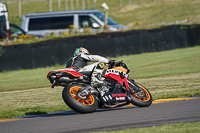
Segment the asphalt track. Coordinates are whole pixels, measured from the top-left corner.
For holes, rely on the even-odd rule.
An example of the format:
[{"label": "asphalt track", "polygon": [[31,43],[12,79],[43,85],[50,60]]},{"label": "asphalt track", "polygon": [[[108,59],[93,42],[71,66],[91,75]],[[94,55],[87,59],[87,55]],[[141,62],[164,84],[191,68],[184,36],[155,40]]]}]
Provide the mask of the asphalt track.
[{"label": "asphalt track", "polygon": [[150,126],[156,126],[166,124],[180,123],[187,122],[200,122],[200,97],[195,97],[193,98],[169,99],[160,100],[156,100],[150,107],[141,108],[134,106],[128,106],[124,107],[105,110],[106,109],[98,109],[96,112],[88,114],[79,114],[73,111],[56,112],[43,115],[22,116],[22,117],[11,119],[0,119],[0,133],[69,133],[67,132],[74,133],[98,131],[104,131],[117,130],[129,128],[145,127]]}]

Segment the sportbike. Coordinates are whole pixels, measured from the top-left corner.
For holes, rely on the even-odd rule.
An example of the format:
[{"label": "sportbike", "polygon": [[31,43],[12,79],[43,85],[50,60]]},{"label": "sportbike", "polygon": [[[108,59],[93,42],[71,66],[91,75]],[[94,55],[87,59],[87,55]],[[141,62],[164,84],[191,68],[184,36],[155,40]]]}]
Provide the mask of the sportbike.
[{"label": "sportbike", "polygon": [[64,88],[62,92],[62,97],[65,103],[72,109],[80,113],[89,113],[94,111],[98,108],[111,108],[118,107],[130,104],[130,103],[139,107],[149,107],[152,103],[152,97],[149,91],[145,87],[131,79],[128,78],[130,71],[127,66],[123,61],[118,61],[114,65],[110,65],[104,68],[103,72],[101,74],[97,75],[99,78],[104,77],[104,83],[96,86],[97,87],[91,87],[91,77],[92,71],[88,73],[80,73],[70,68],[63,69],[50,71],[47,75],[47,79],[49,80],[52,85],[52,89],[56,86],[63,86]]}]

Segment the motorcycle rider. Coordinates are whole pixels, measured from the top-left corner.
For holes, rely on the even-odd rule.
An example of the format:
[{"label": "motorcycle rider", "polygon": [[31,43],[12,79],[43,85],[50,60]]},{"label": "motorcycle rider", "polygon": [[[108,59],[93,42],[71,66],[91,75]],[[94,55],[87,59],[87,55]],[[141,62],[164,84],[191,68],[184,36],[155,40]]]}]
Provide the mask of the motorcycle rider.
[{"label": "motorcycle rider", "polygon": [[[86,73],[89,72],[93,71],[91,75],[91,86],[93,87],[97,87],[105,84],[104,80],[105,78],[101,76],[102,73],[104,69],[104,63],[112,65],[114,65],[116,61],[115,60],[111,60],[101,56],[97,55],[93,55],[89,54],[88,50],[82,47],[78,48],[77,47],[74,53],[74,57],[72,57],[68,60],[66,64],[66,68],[71,68],[81,73],[82,72]],[[89,62],[95,62],[97,63],[90,64],[89,66]],[[116,87],[119,87],[119,84],[117,84]],[[129,100],[130,100],[130,96],[128,95]],[[128,94],[130,94],[129,92]]]},{"label": "motorcycle rider", "polygon": [[[76,49],[74,53],[74,57],[71,57],[66,64],[66,68],[71,68],[81,73],[81,72],[85,72],[85,73],[93,71],[91,77],[91,86],[94,87],[98,86],[99,85],[104,83],[103,79],[105,78],[103,77],[98,76],[98,78],[97,79],[97,75],[99,75],[103,72],[104,68],[104,63],[109,64],[113,64],[114,62],[114,60],[110,60],[104,57],[97,55],[90,55],[87,49],[86,49],[82,47]],[[89,66],[89,62],[97,62],[90,65]]]}]

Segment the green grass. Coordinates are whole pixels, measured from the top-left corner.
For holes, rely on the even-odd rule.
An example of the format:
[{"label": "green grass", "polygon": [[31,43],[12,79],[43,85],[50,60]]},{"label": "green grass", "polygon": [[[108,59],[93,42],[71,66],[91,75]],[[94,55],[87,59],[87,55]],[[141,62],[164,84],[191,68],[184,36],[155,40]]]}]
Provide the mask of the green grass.
[{"label": "green grass", "polygon": [[123,60],[128,63],[128,65],[133,72],[130,76],[134,76],[136,78],[145,78],[159,76],[166,75],[170,75],[186,73],[192,73],[199,72],[200,70],[200,47],[197,47],[193,48],[187,48],[172,50],[168,51],[151,53],[147,53],[136,55],[121,57],[116,58],[116,60]]},{"label": "green grass", "polygon": [[[130,78],[135,79],[135,81],[140,83],[146,87],[152,94],[154,100],[158,99],[167,98],[185,97],[190,96],[200,95],[200,51],[200,46],[195,47],[178,49],[160,52],[148,53],[132,55],[125,56],[121,56],[113,59],[119,60],[123,60],[127,64],[131,71]],[[51,70],[60,69],[64,68],[65,65],[58,65],[51,67],[34,69],[30,70],[24,70],[4,72],[0,72],[0,108],[1,106],[0,114],[0,118],[5,118],[14,117],[27,114],[38,114],[48,112],[52,112],[62,110],[67,110],[69,109],[65,104],[62,99],[62,87],[56,87],[53,89],[50,88],[51,84],[49,82],[46,78],[46,74]]]},{"label": "green grass", "polygon": [[[134,24],[138,21],[145,25],[166,22],[164,23],[174,22],[178,20],[190,19],[191,20],[195,23],[194,19],[198,19],[200,12],[199,8],[200,4],[200,0],[166,0],[164,3],[164,0],[155,0],[154,3],[150,0],[141,0],[141,2],[139,6],[138,4],[138,0],[131,0],[131,5],[128,5],[128,4],[127,0],[123,0],[123,5],[120,9],[119,7],[119,0],[109,0],[108,2],[107,0],[106,2],[110,8],[109,11],[109,16],[115,20],[117,22],[126,25],[131,27],[129,28],[136,28]],[[24,2],[22,5],[22,15],[38,12],[47,12],[48,10],[48,2],[42,1],[43,2],[37,1],[39,2]],[[12,3],[8,5],[9,16],[10,22],[15,23],[18,25],[22,24],[21,23],[21,18],[18,17],[18,8],[17,4]],[[106,1],[105,0],[98,0],[96,5],[97,9],[103,11],[102,7],[101,9],[101,4]],[[53,0],[53,4],[52,5],[53,11],[57,11],[58,9],[56,0]],[[64,1],[62,1],[61,6],[61,10],[65,10],[64,3]],[[89,1],[91,2],[88,9],[93,9],[93,5],[92,0]],[[79,0],[79,9],[81,9],[81,1]],[[68,8],[70,11],[70,6],[69,8],[70,3],[68,3]],[[74,10],[76,5],[74,0]],[[86,8],[87,10],[87,6],[86,4]],[[4,0],[7,1],[9,0]]]},{"label": "green grass", "polygon": [[193,122],[195,123],[187,123],[173,124],[158,126],[157,126],[142,128],[128,129],[124,130],[114,131],[96,132],[91,132],[94,133],[195,133],[200,132],[200,122],[195,122],[197,123]]},{"label": "green grass", "polygon": [[16,109],[12,110],[14,109],[3,111],[1,111],[0,118],[12,118],[20,116],[31,115],[36,115],[45,114],[49,112],[54,112],[62,110],[69,110],[71,109],[64,105],[60,106],[56,106],[56,109],[55,106],[42,107],[42,106],[35,107],[25,108]]},{"label": "green grass", "polygon": [[31,70],[27,70],[11,71],[7,72],[5,71],[1,73],[0,74],[0,81],[1,85],[0,88],[0,92],[7,91],[18,90],[22,90],[38,88],[47,87],[49,86],[49,83],[45,76],[51,70],[62,68],[62,66],[58,67],[42,68],[40,68]]},{"label": "green grass", "polygon": [[[150,53],[139,54],[135,55],[123,56],[115,58],[117,60],[123,60],[127,64],[131,71],[130,76],[130,78],[148,78],[162,76],[174,75],[200,72],[200,47],[196,47],[190,48],[186,48],[173,50],[160,52]],[[4,72],[0,73],[0,92],[6,91],[31,89],[36,88],[49,87],[50,84],[46,78],[46,74],[51,70],[64,68],[66,66],[64,65],[60,65],[62,66],[56,65],[58,66],[53,67],[33,69],[31,70],[24,70]]]}]

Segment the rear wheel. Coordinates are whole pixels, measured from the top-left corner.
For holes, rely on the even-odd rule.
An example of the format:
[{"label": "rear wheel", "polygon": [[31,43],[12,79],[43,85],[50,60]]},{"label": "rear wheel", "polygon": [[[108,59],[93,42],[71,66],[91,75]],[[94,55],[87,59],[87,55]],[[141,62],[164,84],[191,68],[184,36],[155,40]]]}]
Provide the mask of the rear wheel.
[{"label": "rear wheel", "polygon": [[152,97],[150,93],[145,87],[140,84],[133,81],[134,80],[129,80],[129,84],[131,95],[130,93],[131,97],[131,103],[137,106],[142,107],[147,107],[151,105],[152,103]]},{"label": "rear wheel", "polygon": [[94,111],[95,111],[98,106],[98,103],[96,97],[94,95],[82,96],[81,96],[79,92],[83,90],[84,88],[84,86],[77,84],[72,84],[68,86],[63,89],[62,96],[65,103],[72,109],[80,113],[90,113]]}]

